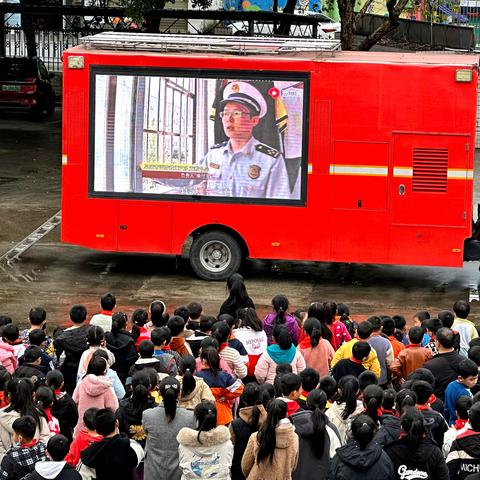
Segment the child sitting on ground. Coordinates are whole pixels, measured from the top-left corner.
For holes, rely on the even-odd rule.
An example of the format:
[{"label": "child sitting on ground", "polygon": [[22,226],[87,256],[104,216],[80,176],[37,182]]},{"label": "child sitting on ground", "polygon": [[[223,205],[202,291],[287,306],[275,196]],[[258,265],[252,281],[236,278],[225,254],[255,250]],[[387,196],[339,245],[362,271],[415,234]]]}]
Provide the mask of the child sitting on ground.
[{"label": "child sitting on ground", "polygon": [[36,463],[47,460],[45,445],[34,438],[37,425],[35,419],[31,416],[27,415],[16,419],[12,424],[14,445],[9,449],[3,458],[0,467],[0,477],[4,480],[19,480],[32,472]]},{"label": "child sitting on ground", "polygon": [[297,400],[300,397],[302,385],[302,381],[301,376],[293,373],[287,373],[281,377],[281,384],[282,396],[280,399],[287,403],[287,418],[290,418],[290,416],[300,410],[301,408]]},{"label": "child sitting on ground", "polygon": [[65,458],[65,461],[75,468],[79,462],[81,452],[94,442],[100,441],[103,437],[96,432],[95,421],[95,416],[99,408],[89,408],[84,412],[83,419],[84,427],[78,434],[71,444],[68,453]]}]

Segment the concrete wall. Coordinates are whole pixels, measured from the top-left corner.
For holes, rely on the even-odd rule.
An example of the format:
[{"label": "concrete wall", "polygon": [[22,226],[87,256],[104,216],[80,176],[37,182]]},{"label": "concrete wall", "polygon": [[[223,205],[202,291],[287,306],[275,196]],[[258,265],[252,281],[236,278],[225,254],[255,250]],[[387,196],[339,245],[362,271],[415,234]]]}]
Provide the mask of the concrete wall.
[{"label": "concrete wall", "polygon": [[[431,45],[437,48],[446,48],[466,50],[473,49],[475,45],[474,32],[473,27],[465,27],[453,25],[435,24],[431,25],[427,22],[400,19],[400,24],[398,28],[387,37],[393,40],[402,43],[413,43],[427,45]],[[367,14],[364,17],[357,30],[356,34],[366,36],[372,32],[384,22],[385,16]]]}]

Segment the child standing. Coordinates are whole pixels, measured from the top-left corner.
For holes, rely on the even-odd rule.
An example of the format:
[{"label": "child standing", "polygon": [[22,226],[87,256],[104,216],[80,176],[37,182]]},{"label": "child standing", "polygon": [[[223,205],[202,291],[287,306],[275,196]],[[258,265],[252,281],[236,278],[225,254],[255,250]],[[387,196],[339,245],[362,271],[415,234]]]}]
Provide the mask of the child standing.
[{"label": "child standing", "polygon": [[52,390],[55,397],[52,409],[52,414],[59,420],[60,428],[60,433],[66,437],[71,443],[73,436],[73,431],[78,421],[78,410],[76,405],[70,395],[63,391],[64,385],[64,378],[62,373],[58,370],[53,370],[47,374],[46,380],[47,382],[47,386]]},{"label": "child standing", "polygon": [[69,441],[64,435],[56,435],[51,437],[47,444],[47,453],[49,460],[41,462],[36,462],[34,471],[24,480],[82,480],[80,474],[70,465],[64,461],[69,449]]},{"label": "child standing", "polygon": [[95,416],[99,409],[97,408],[88,408],[83,415],[83,427],[73,441],[70,446],[68,453],[65,458],[65,461],[72,466],[76,467],[80,459],[80,455],[81,451],[85,450],[88,446],[94,442],[97,442],[103,438],[101,435],[96,432],[95,421]]},{"label": "child standing", "polygon": [[298,374],[288,373],[281,377],[280,381],[282,394],[281,400],[287,403],[287,418],[290,418],[290,416],[300,410],[301,408],[297,400],[300,397],[302,384],[301,378]]},{"label": "child standing", "polygon": [[0,467],[0,477],[5,480],[19,480],[31,472],[32,472],[36,463],[47,460],[45,446],[43,443],[34,439],[36,428],[37,427],[35,419],[30,416],[24,416],[15,420],[12,425],[14,446],[9,449],[3,458]]},{"label": "child standing", "polygon": [[462,396],[472,396],[470,389],[471,388],[476,385],[478,378],[478,367],[472,360],[467,359],[460,361],[458,368],[458,379],[450,382],[445,392],[444,412],[444,416],[450,426],[454,424],[457,418],[456,413],[456,401]]}]

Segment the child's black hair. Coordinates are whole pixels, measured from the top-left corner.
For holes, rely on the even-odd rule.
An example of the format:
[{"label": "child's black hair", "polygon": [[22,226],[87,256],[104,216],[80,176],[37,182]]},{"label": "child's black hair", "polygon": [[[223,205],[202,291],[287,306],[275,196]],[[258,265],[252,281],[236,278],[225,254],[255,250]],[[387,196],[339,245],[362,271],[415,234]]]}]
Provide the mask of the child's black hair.
[{"label": "child's black hair", "polygon": [[220,368],[220,358],[217,350],[211,347],[206,348],[202,348],[200,359],[206,361],[210,369],[216,377]]},{"label": "child's black hair", "polygon": [[131,333],[135,341],[137,340],[140,335],[141,331],[140,332],[140,327],[144,327],[148,320],[148,312],[143,309],[138,309],[133,312],[131,319],[132,321],[132,328]]},{"label": "child's black hair", "polygon": [[353,345],[352,352],[352,356],[357,360],[361,361],[368,357],[370,354],[371,350],[371,346],[366,342],[358,341]]},{"label": "child's black hair", "polygon": [[96,422],[95,424],[96,415],[99,410],[99,409],[95,407],[91,407],[84,412],[83,417],[83,422],[86,427],[87,428],[92,431],[96,431]]},{"label": "child's black hair", "polygon": [[162,397],[165,414],[167,418],[168,423],[174,420],[176,415],[177,405],[177,401],[180,391],[180,385],[178,381],[173,377],[167,376],[160,382],[159,389],[160,393]]},{"label": "child's black hair", "polygon": [[88,328],[87,333],[87,342],[89,346],[100,346],[101,344],[105,339],[105,335],[104,331],[102,327],[95,325],[93,325]]},{"label": "child's black hair", "polygon": [[383,410],[386,411],[393,412],[393,411],[395,407],[395,402],[396,392],[393,388],[389,388],[384,391],[383,406]]},{"label": "child's black hair", "polygon": [[37,425],[35,419],[29,415],[25,415],[27,416],[22,416],[13,421],[12,429],[16,434],[21,435],[26,442],[33,440],[36,431]]},{"label": "child's black hair", "polygon": [[179,373],[182,377],[181,398],[189,395],[195,390],[196,386],[196,381],[193,374],[194,374],[196,367],[196,362],[194,357],[189,355],[182,357],[179,363],[178,368]]},{"label": "child's black hair", "polygon": [[167,345],[170,343],[172,336],[170,329],[167,327],[160,327],[152,330],[151,335],[151,340],[154,345],[155,346],[159,347],[163,345]]},{"label": "child's black hair", "polygon": [[358,383],[358,379],[352,375],[346,375],[339,380],[338,385],[339,395],[336,401],[339,404],[345,403],[344,409],[342,413],[342,417],[345,421],[356,409],[357,405],[357,395],[359,388]]},{"label": "child's black hair", "polygon": [[175,337],[179,335],[184,329],[185,325],[185,321],[182,317],[178,315],[173,315],[175,316],[170,317],[167,323],[167,326],[170,330],[172,337]]},{"label": "child's black hair", "polygon": [[45,412],[45,408],[49,408],[53,406],[55,400],[55,396],[53,392],[49,387],[45,386],[39,386],[35,393],[35,399],[37,407]]},{"label": "child's black hair", "polygon": [[47,447],[47,451],[51,459],[56,462],[60,462],[64,460],[69,451],[69,440],[64,435],[58,434],[53,436],[48,440]]},{"label": "child's black hair", "polygon": [[474,376],[478,376],[478,368],[477,364],[473,361],[468,359],[464,359],[458,364],[457,371],[459,377],[465,378]]},{"label": "child's black hair", "polygon": [[35,345],[30,345],[24,350],[23,360],[25,364],[34,362],[40,358],[42,352],[41,348]]},{"label": "child's black hair", "polygon": [[19,338],[19,331],[18,327],[14,324],[8,324],[3,327],[2,334],[3,339],[8,341],[9,342],[14,342],[18,340]]},{"label": "child's black hair", "polygon": [[31,324],[32,325],[36,326],[40,326],[46,319],[47,315],[46,310],[40,307],[35,307],[30,310],[29,315],[29,320]]},{"label": "child's black hair", "polygon": [[96,432],[103,436],[111,435],[115,430],[116,422],[116,418],[115,414],[112,409],[107,408],[97,410],[95,417],[95,427]]},{"label": "child's black hair", "polygon": [[359,376],[358,377],[359,384],[359,388],[362,392],[367,386],[372,385],[378,385],[378,378],[375,374],[375,373],[369,370],[364,370],[366,371],[361,372]]},{"label": "child's black hair", "polygon": [[29,341],[30,345],[40,346],[42,343],[46,341],[46,335],[43,329],[35,329],[29,332]]},{"label": "child's black hair", "polygon": [[472,406],[473,402],[471,397],[465,395],[461,395],[457,400],[456,403],[455,408],[457,415],[458,418],[462,420],[468,420],[468,413],[470,409]]},{"label": "child's black hair", "polygon": [[139,354],[141,358],[150,358],[153,356],[154,350],[154,343],[149,340],[143,340],[140,344],[138,350]]},{"label": "child's black hair", "polygon": [[363,394],[363,401],[365,408],[365,413],[376,422],[380,421],[379,420],[379,411],[383,404],[384,393],[382,388],[377,385],[369,385],[364,389]]},{"label": "child's black hair", "polygon": [[309,392],[317,388],[320,378],[319,373],[315,369],[311,368],[305,368],[300,374],[302,384],[302,388],[305,392]]},{"label": "child's black hair", "polygon": [[364,450],[367,446],[373,439],[377,430],[377,423],[369,416],[364,414],[360,414],[352,421],[351,426],[352,437],[356,441],[360,448],[360,450]]},{"label": "child's black hair", "polygon": [[283,396],[289,396],[293,391],[300,390],[302,383],[301,376],[293,373],[287,373],[281,377],[281,392]]},{"label": "child's black hair", "polygon": [[106,311],[112,311],[114,308],[116,304],[116,299],[114,295],[110,293],[106,293],[101,297],[100,302],[102,309]]},{"label": "child's black hair", "polygon": [[216,427],[217,419],[217,413],[215,404],[211,402],[202,402],[197,404],[194,410],[194,416],[197,421],[198,429],[197,439],[200,444],[202,444],[201,437],[201,433],[204,432],[210,431]]},{"label": "child's black hair", "polygon": [[337,383],[334,377],[327,375],[328,376],[321,377],[319,383],[319,388],[325,392],[327,399],[331,402],[335,400],[338,394],[338,388]]}]

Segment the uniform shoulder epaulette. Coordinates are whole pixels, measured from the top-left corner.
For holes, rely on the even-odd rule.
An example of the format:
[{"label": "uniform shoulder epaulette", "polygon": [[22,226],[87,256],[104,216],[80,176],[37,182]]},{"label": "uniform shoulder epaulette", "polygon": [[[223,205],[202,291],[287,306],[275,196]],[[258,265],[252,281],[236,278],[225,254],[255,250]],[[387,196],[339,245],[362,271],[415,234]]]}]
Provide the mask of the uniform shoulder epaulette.
[{"label": "uniform shoulder epaulette", "polygon": [[214,145],[209,148],[211,149],[219,149],[217,148],[225,147],[227,145],[228,141],[225,141]]},{"label": "uniform shoulder epaulette", "polygon": [[272,147],[268,146],[264,144],[257,144],[255,148],[258,151],[274,158],[277,158],[280,154],[280,152],[276,149]]}]

